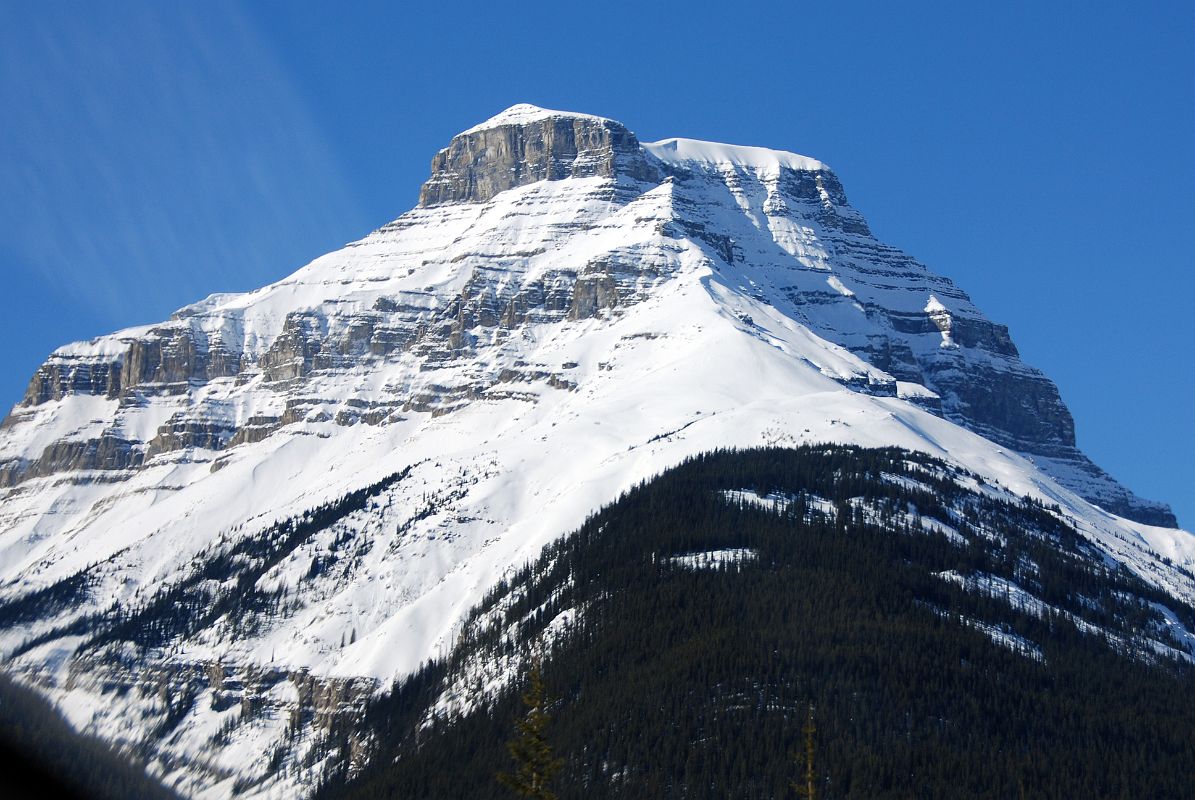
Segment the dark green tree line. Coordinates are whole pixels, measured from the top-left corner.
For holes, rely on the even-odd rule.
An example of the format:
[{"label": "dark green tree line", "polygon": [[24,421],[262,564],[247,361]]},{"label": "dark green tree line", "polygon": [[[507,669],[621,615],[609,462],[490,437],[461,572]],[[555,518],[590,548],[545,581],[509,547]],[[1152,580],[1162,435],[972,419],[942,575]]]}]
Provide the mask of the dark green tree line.
[{"label": "dark green tree line", "polygon": [[[1192,628],[1195,611],[1103,559],[1057,510],[1032,501],[993,494],[974,479],[925,456],[901,451],[824,447],[708,453],[630,491],[490,592],[471,616],[498,622],[467,630],[451,658],[430,664],[370,709],[370,730],[380,731],[378,752],[355,781],[330,781],[321,798],[450,797],[463,792],[479,800],[510,798],[492,776],[508,767],[509,724],[527,711],[515,690],[482,700],[469,715],[419,728],[419,719],[449,683],[482,660],[516,656],[539,639],[548,624],[566,609],[579,609],[578,621],[541,665],[544,683],[554,688],[552,746],[563,766],[552,789],[560,798],[769,799],[793,794],[793,751],[801,752],[810,703],[817,709],[815,792],[826,800],[986,797],[1074,798],[1190,797],[1189,772],[1195,768],[1195,683],[1190,667],[1159,655],[1125,654],[1116,641],[1090,632],[1097,625],[1117,637],[1164,635],[1153,603],[1165,605]],[[989,575],[1018,585],[1054,607],[1043,615],[943,578],[948,573]],[[675,556],[722,549],[750,550],[753,559],[695,570]],[[728,489],[788,497],[782,508],[728,500]],[[933,519],[955,532],[950,535],[914,523]]]}]

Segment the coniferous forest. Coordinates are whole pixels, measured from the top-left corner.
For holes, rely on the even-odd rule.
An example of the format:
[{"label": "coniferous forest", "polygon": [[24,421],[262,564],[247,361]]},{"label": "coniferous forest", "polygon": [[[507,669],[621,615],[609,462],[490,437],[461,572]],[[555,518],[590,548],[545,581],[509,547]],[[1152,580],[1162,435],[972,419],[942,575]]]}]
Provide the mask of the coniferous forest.
[{"label": "coniferous forest", "polygon": [[[1164,645],[1156,608],[1164,604],[1191,628],[1193,611],[1096,556],[1058,509],[999,494],[929,458],[893,450],[824,447],[707,454],[627,493],[491,593],[476,611],[451,659],[430,664],[369,710],[374,756],[362,770],[340,772],[324,785],[320,798],[516,798],[495,776],[512,768],[508,745],[525,715],[525,670],[495,695],[485,695],[477,664],[541,652],[535,645],[565,609],[581,609],[541,662],[547,717],[543,736],[562,763],[545,798],[775,798],[809,796],[807,753],[813,752],[813,794],[823,798],[1181,798],[1195,795],[1195,672]],[[988,575],[990,585],[1021,586],[1040,603],[966,589],[943,574]],[[452,685],[477,694],[463,716],[437,710]],[[751,554],[695,569],[694,553]]]}]

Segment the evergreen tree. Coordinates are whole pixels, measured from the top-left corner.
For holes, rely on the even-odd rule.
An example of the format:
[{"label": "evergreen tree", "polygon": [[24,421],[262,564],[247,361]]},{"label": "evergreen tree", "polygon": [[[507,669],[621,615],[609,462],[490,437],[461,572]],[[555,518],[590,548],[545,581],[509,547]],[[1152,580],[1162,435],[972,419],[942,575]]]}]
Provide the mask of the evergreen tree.
[{"label": "evergreen tree", "polygon": [[812,703],[808,707],[807,720],[803,728],[805,737],[803,757],[804,765],[804,775],[798,780],[791,784],[799,796],[808,800],[816,800],[816,783],[814,766],[815,740],[816,727],[814,721],[814,709]]},{"label": "evergreen tree", "polygon": [[550,718],[546,710],[547,701],[540,664],[537,659],[532,665],[528,677],[528,689],[521,699],[527,709],[526,714],[516,722],[517,736],[508,743],[508,751],[516,766],[513,774],[504,772],[497,775],[497,781],[520,795],[538,800],[556,800],[556,794],[549,788],[553,777],[560,769],[563,763],[562,759],[556,758],[545,736],[545,729]]}]

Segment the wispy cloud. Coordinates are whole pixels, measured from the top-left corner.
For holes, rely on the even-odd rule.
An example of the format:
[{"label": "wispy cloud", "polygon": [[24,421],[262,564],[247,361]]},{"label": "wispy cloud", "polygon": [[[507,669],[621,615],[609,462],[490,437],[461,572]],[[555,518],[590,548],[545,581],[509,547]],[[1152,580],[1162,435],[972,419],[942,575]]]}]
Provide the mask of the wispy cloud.
[{"label": "wispy cloud", "polygon": [[[121,324],[157,319],[164,311],[215,291],[250,288],[299,266],[296,260],[316,255],[318,246],[332,246],[365,221],[301,94],[250,19],[231,4],[126,4],[116,3],[10,9],[3,13],[0,37],[0,94],[9,120],[0,129],[0,229],[5,251],[16,262],[0,265],[3,270],[28,270],[61,291],[66,301],[91,307],[100,316]],[[0,308],[22,300],[0,292]]]}]

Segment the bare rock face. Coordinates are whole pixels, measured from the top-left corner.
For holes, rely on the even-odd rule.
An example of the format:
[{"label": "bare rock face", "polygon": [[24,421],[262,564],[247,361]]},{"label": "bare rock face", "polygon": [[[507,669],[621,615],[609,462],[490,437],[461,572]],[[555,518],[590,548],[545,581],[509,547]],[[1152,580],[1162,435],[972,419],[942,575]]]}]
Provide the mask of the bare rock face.
[{"label": "bare rock face", "polygon": [[120,392],[121,363],[117,361],[59,358],[44,363],[34,375],[21,402],[23,406],[32,406],[61,399],[69,394],[76,393],[116,397]]},{"label": "bare rock face", "polygon": [[25,460],[17,459],[0,463],[0,488],[14,486],[30,478],[50,476],[63,472],[89,472],[102,471],[119,472],[138,468],[143,464],[145,457],[144,449],[139,442],[123,439],[111,432],[106,432],[96,438],[60,440],[51,443],[32,459]]},{"label": "bare rock face", "polygon": [[448,147],[436,154],[431,165],[432,176],[422,187],[419,203],[423,207],[462,202],[486,202],[502,191],[544,180],[559,180],[570,177],[623,177],[641,181],[659,180],[658,172],[646,159],[636,137],[620,123],[601,118],[572,114],[557,114],[528,106],[515,106],[492,120],[455,137]]},{"label": "bare rock face", "polygon": [[295,313],[287,314],[281,333],[259,361],[267,381],[282,381],[304,377],[311,372],[320,349],[322,321],[315,313]]}]

